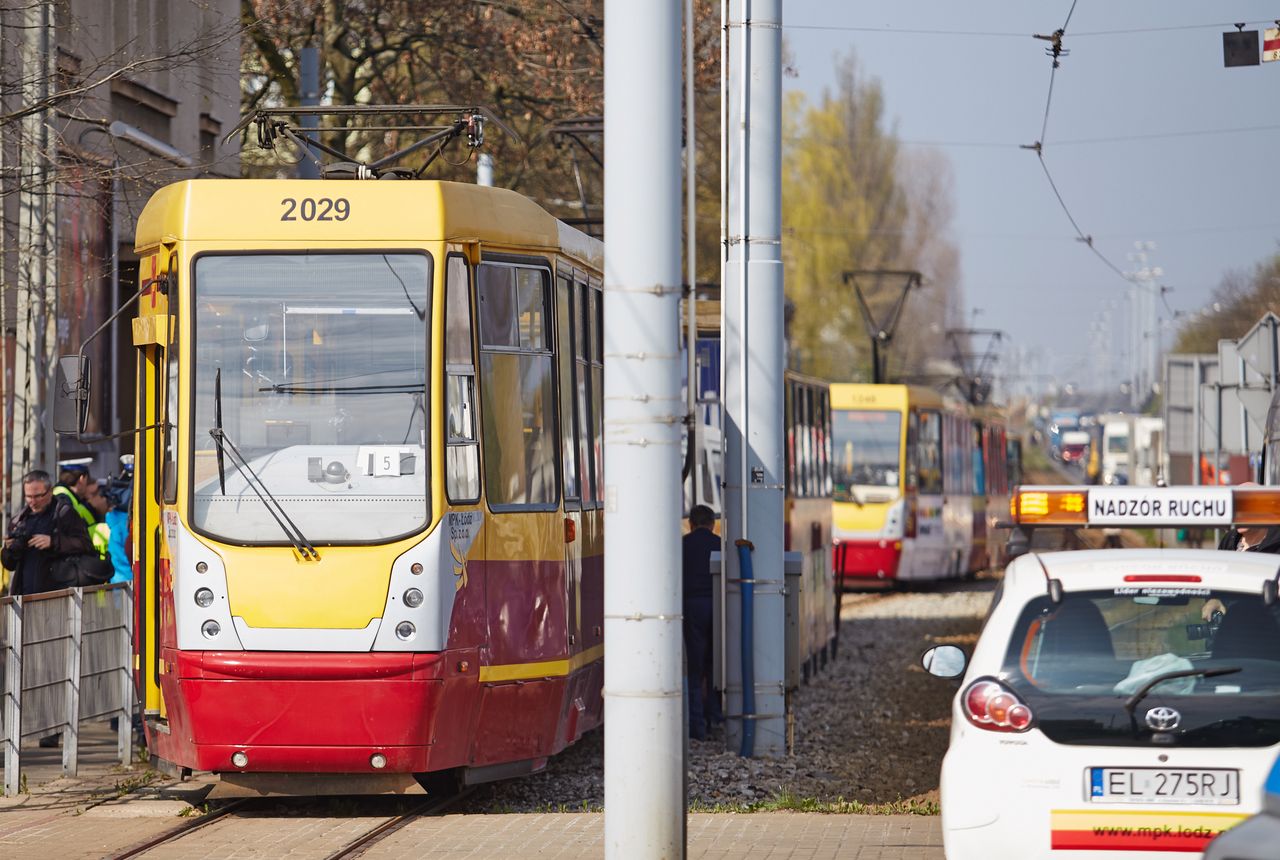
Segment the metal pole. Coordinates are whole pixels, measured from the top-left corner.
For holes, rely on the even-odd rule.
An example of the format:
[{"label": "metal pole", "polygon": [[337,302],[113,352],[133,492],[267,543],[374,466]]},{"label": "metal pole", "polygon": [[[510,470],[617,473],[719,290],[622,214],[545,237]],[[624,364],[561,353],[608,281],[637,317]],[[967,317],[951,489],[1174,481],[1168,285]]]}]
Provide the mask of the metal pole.
[{"label": "metal pole", "polygon": [[[490,187],[493,186],[493,156],[487,153],[480,153],[477,158],[477,177],[476,181],[477,185]],[[583,215],[586,216],[585,202],[584,202]],[[585,196],[581,197],[585,201]]]},{"label": "metal pole", "polygon": [[132,759],[133,715],[135,706],[133,700],[134,690],[132,670],[133,583],[127,583],[111,597],[113,601],[119,601],[122,616],[120,620],[120,636],[117,645],[121,656],[118,663],[120,671],[119,679],[121,708],[118,715],[117,738],[118,756],[121,764],[130,764]]},{"label": "metal pole", "polygon": [[[118,200],[122,190],[120,178],[120,163],[117,155],[112,160],[112,185],[110,205],[110,247],[111,271],[110,292],[111,314],[119,310],[120,296]],[[119,392],[119,324],[113,324],[110,329],[110,342],[111,358],[109,362],[111,369],[110,392],[111,401],[110,412],[110,432],[113,436],[121,431]],[[117,438],[112,441],[118,464],[121,440]]]},{"label": "metal pole", "polygon": [[[319,52],[317,46],[309,45],[302,48],[300,54],[300,106],[316,106],[320,105]],[[319,167],[311,158],[303,157],[298,160],[297,175],[299,179],[320,179]],[[300,119],[300,125],[305,129],[318,129],[319,116],[304,114]],[[304,132],[303,138],[314,139],[316,135]]]},{"label": "metal pole", "polygon": [[[755,632],[748,655],[729,650],[727,743],[750,754],[775,755],[785,754],[783,532],[784,449],[783,442],[783,283],[781,247],[781,0],[730,0],[729,27],[739,29],[740,54],[726,67],[736,96],[728,101],[729,154],[723,170],[738,178],[726,206],[729,226],[724,283],[736,286],[723,292],[725,373],[725,429],[726,494],[724,531],[729,539],[750,541],[752,582],[745,582],[745,567],[737,551],[725,552],[727,579],[745,587],[727,594],[726,643],[738,642],[740,610],[750,608]],[[753,749],[741,744],[748,721],[755,726]],[[748,685],[753,693],[754,713],[742,713]],[[749,662],[755,678],[744,680],[742,670]],[[749,592],[751,606],[742,605]]]},{"label": "metal pole", "polygon": [[6,796],[16,796],[20,787],[20,752],[22,736],[22,687],[23,597],[17,596],[3,609],[8,615],[6,630],[8,640],[5,656],[6,666],[4,686],[4,719],[5,739],[4,762],[5,771],[4,792]]},{"label": "metal pole", "polygon": [[63,776],[76,776],[78,771],[78,749],[80,700],[81,652],[83,625],[83,588],[70,589],[70,594],[63,599],[67,601],[67,650],[65,667],[66,675],[65,726],[62,733],[63,759]]},{"label": "metal pole", "polygon": [[680,392],[679,318],[680,278],[680,16],[680,0],[638,3],[633,0],[605,0],[605,221],[609,234],[605,270],[605,527],[605,686],[605,854],[605,858],[674,858],[682,853],[682,632],[680,574],[681,427],[684,405]]},{"label": "metal pole", "polygon": [[687,444],[689,448],[691,505],[698,504],[699,454],[699,429],[700,419],[697,406],[698,379],[696,350],[697,338],[696,310],[697,306],[696,285],[696,149],[694,65],[695,21],[693,0],[685,0],[685,172],[686,194],[686,237],[685,241],[687,296],[685,305],[687,316],[687,406],[689,417]]}]

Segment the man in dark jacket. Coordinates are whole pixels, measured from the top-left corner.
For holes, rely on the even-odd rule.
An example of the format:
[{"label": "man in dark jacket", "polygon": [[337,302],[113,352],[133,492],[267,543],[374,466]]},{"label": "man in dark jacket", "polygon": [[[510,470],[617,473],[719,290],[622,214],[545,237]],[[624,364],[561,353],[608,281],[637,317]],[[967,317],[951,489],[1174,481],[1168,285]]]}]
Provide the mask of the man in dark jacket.
[{"label": "man in dark jacket", "polygon": [[689,733],[691,738],[701,740],[706,738],[707,721],[717,722],[721,720],[719,704],[711,687],[709,671],[712,657],[712,580],[710,570],[710,556],[721,549],[721,538],[713,532],[715,513],[706,505],[694,505],[690,511],[689,519],[691,531],[683,537],[682,552],[683,595],[683,619],[689,694]]},{"label": "man in dark jacket", "polygon": [[50,581],[50,570],[56,560],[63,557],[95,552],[84,522],[70,505],[54,498],[52,481],[48,473],[35,469],[22,479],[26,505],[10,524],[0,552],[0,562],[14,574],[9,591],[11,596],[37,593],[61,587]]},{"label": "man in dark jacket", "polygon": [[1280,553],[1280,528],[1263,526],[1249,527],[1242,527],[1228,530],[1219,544],[1218,548],[1222,550],[1239,551],[1247,551],[1269,553]]}]

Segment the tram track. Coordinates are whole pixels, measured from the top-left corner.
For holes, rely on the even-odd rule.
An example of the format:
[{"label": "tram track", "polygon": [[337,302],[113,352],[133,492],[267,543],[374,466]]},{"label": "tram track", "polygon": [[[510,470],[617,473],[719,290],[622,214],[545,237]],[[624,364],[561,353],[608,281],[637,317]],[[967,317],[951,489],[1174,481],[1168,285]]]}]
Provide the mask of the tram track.
[{"label": "tram track", "polygon": [[[418,819],[442,814],[474,793],[474,787],[452,793],[428,798],[403,813],[388,817],[324,856],[324,860],[346,860],[359,857],[369,848]],[[178,842],[211,825],[241,817],[246,806],[259,802],[259,798],[243,798],[228,803],[196,819],[115,854],[108,855],[108,860],[130,860],[144,856],[160,847]]]}]

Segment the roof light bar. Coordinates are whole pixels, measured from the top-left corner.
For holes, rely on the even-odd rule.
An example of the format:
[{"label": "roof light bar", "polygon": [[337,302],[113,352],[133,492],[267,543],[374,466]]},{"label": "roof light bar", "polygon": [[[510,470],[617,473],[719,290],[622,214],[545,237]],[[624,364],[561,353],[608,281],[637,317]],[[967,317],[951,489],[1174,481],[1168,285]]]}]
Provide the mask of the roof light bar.
[{"label": "roof light bar", "polygon": [[1280,487],[1232,487],[1210,486],[1146,487],[1121,485],[1096,487],[1030,486],[1017,488],[1010,501],[1010,513],[1015,524],[1029,526],[1179,527],[1184,526],[1222,527],[1229,525],[1280,525]]}]

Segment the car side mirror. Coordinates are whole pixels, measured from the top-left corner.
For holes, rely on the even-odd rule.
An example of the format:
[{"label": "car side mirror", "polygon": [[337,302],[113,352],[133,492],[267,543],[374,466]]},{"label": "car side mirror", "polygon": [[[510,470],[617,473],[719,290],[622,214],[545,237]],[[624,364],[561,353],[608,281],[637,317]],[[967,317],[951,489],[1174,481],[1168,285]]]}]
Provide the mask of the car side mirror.
[{"label": "car side mirror", "polygon": [[964,673],[967,666],[967,657],[962,649],[954,645],[942,645],[929,648],[921,657],[921,663],[926,672],[937,677],[952,679],[961,677]]},{"label": "car side mirror", "polygon": [[1007,556],[1010,560],[1026,554],[1030,551],[1031,543],[1031,535],[1030,530],[1025,530],[1020,527],[1014,527],[1010,532],[1006,545],[1006,552]]},{"label": "car side mirror", "polygon": [[57,362],[53,408],[53,426],[56,433],[63,435],[82,435],[88,423],[90,392],[90,363],[87,357],[80,355],[60,357]]}]

